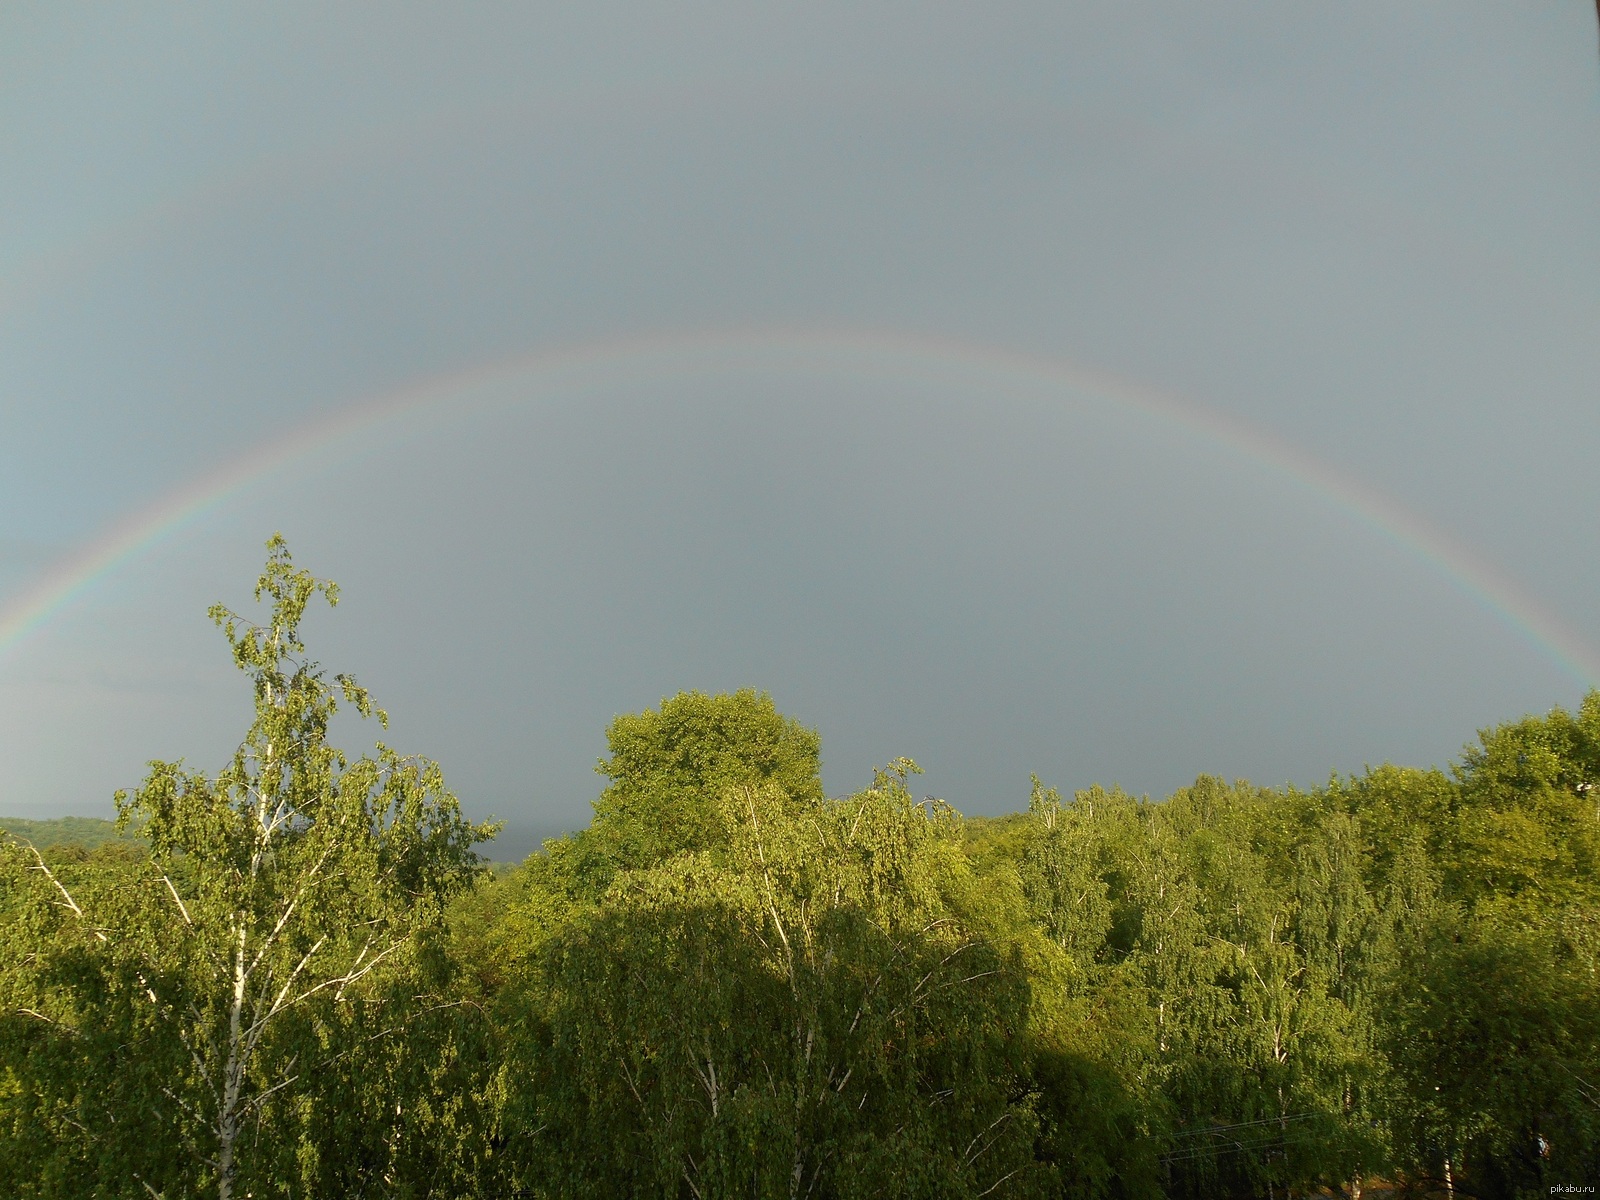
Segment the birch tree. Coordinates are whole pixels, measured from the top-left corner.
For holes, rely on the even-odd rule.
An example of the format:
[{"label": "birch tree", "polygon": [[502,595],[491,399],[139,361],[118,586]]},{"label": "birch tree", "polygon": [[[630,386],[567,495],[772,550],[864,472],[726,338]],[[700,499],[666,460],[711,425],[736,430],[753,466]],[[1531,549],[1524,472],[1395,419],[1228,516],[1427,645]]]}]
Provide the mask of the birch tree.
[{"label": "birch tree", "polygon": [[[337,586],[294,567],[284,539],[274,536],[254,595],[271,609],[260,625],[218,604],[210,612],[254,690],[255,718],[231,761],[212,778],[179,762],[153,762],[141,788],[116,795],[120,825],[137,824],[150,844],[139,903],[132,912],[80,900],[70,879],[37,854],[28,867],[86,953],[98,956],[94,982],[59,1015],[67,1032],[108,995],[138,1018],[125,1027],[134,1054],[168,1065],[154,1088],[128,1101],[129,1112],[90,1105],[105,1121],[99,1130],[78,1121],[84,1137],[102,1143],[118,1140],[117,1126],[156,1122],[170,1151],[163,1163],[144,1163],[137,1180],[151,1196],[209,1192],[224,1200],[284,1184],[294,1150],[272,1135],[271,1110],[315,1089],[319,1070],[340,1049],[315,1036],[315,1007],[381,1003],[377,981],[407,954],[420,930],[438,923],[449,896],[470,884],[480,867],[471,845],[494,830],[465,821],[436,764],[377,745],[375,752],[352,760],[328,742],[329,722],[342,703],[384,726],[387,718],[351,676],[327,676],[306,654],[298,629],[309,603],[320,594],[331,607],[338,600]],[[404,1025],[399,1012],[382,1025]]]},{"label": "birch tree", "polygon": [[963,867],[954,813],[913,802],[903,779],[913,765],[901,760],[864,792],[844,800],[802,803],[768,784],[733,787],[718,799],[726,853],[683,852],[652,868],[619,874],[598,906],[549,943],[523,996],[544,1031],[516,1083],[532,1092],[521,1099],[531,1185],[554,1195],[846,1197],[1024,1196],[1040,1181],[1031,1153],[1036,1124],[1021,1075],[1027,992],[1019,970],[951,911],[946,892]]}]

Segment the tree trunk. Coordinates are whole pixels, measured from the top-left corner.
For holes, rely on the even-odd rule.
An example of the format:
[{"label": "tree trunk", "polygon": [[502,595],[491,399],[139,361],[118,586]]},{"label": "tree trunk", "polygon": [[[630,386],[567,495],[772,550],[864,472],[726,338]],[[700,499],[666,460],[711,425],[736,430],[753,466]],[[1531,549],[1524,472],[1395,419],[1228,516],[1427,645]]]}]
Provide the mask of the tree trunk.
[{"label": "tree trunk", "polygon": [[218,1109],[218,1136],[217,1179],[219,1200],[232,1200],[236,1164],[234,1153],[238,1130],[238,1105],[242,1087],[244,1065],[241,1024],[247,978],[245,958],[246,938],[244,927],[241,922],[236,953],[232,996],[229,1011],[228,1052],[224,1068],[222,1093]]}]

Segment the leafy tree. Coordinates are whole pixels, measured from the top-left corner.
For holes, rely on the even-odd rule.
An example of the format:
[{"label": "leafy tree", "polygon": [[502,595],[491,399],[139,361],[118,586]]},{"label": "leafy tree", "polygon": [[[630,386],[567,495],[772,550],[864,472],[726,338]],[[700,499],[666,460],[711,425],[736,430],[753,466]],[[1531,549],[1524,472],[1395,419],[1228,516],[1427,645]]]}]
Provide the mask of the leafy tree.
[{"label": "leafy tree", "polygon": [[1410,1166],[1424,1176],[1468,1178],[1479,1195],[1507,1197],[1546,1192],[1546,1184],[1600,1176],[1600,988],[1542,931],[1460,922],[1436,925],[1430,944],[1389,996],[1388,1051],[1395,1064],[1399,1099],[1395,1115]]},{"label": "leafy tree", "polygon": [[1544,717],[1530,717],[1481,732],[1478,745],[1468,747],[1456,772],[1460,785],[1451,849],[1446,858],[1452,892],[1468,903],[1515,909],[1520,921],[1575,905],[1590,907],[1600,904],[1600,789],[1600,692],[1590,692],[1576,717],[1557,707]]},{"label": "leafy tree", "polygon": [[[122,826],[138,824],[151,849],[137,888],[118,893],[91,886],[80,901],[75,874],[33,855],[34,913],[42,890],[60,918],[50,930],[30,918],[45,947],[38,984],[56,1003],[49,1027],[59,1044],[92,1047],[76,1057],[77,1117],[59,1109],[54,1133],[100,1165],[109,1188],[130,1175],[152,1194],[214,1192],[222,1199],[281,1186],[296,1170],[296,1142],[283,1134],[295,1104],[317,1095],[342,1047],[330,1032],[373,1033],[372,1022],[345,1020],[339,1013],[367,1006],[385,1009],[376,1024],[392,1031],[406,1018],[380,984],[416,947],[418,934],[439,924],[448,897],[470,885],[480,869],[471,845],[494,830],[465,822],[436,764],[378,746],[374,755],[351,760],[327,742],[328,725],[342,698],[363,716],[387,720],[351,677],[337,675],[331,685],[305,653],[297,632],[308,603],[317,593],[336,604],[337,587],[294,568],[284,540],[274,536],[255,597],[271,601],[269,618],[259,627],[220,605],[210,612],[254,688],[255,718],[232,761],[213,778],[177,763],[154,762],[141,789],[116,796]],[[138,1066],[130,1086],[98,1095],[97,1070],[121,1060]],[[122,1040],[120,1057],[95,1048],[105,1035]]]},{"label": "leafy tree", "polygon": [[611,781],[596,802],[592,827],[554,849],[567,860],[565,874],[589,896],[598,895],[617,871],[651,866],[679,852],[713,849],[726,837],[717,807],[727,789],[745,786],[774,787],[795,804],[821,800],[819,735],[778,712],[769,695],[745,689],[724,695],[684,692],[662,701],[659,709],[616,717],[606,732],[611,757],[600,760],[595,769]]},{"label": "leafy tree", "polygon": [[1113,920],[1112,905],[1104,873],[1105,844],[1095,816],[1097,801],[1103,825],[1107,808],[1126,798],[1114,799],[1097,790],[1081,794],[1064,807],[1057,789],[1045,787],[1034,777],[1029,811],[1034,820],[1034,837],[1028,845],[1021,866],[1022,883],[1044,932],[1068,957],[1086,983],[1092,968],[1103,956]]},{"label": "leafy tree", "polygon": [[1026,990],[1020,973],[951,911],[947,891],[962,868],[959,825],[949,810],[915,804],[905,786],[903,761],[851,799],[798,805],[781,789],[748,785],[724,792],[719,809],[723,854],[686,850],[653,867],[618,875],[597,908],[578,917],[532,966],[522,1003],[540,1016],[541,1037],[518,1076],[533,1084],[521,1098],[521,1127],[543,1129],[526,1180],[558,1195],[995,1196],[1020,1194],[1035,1182],[1032,1112],[1022,1093]]},{"label": "leafy tree", "polygon": [[39,852],[29,846],[0,846],[0,1147],[0,1177],[17,1197],[68,1197],[139,1194],[143,1180],[162,1179],[163,1164],[186,1153],[181,1137],[151,1107],[185,1066],[182,1048],[150,998],[173,984],[168,973],[154,971],[146,957],[126,952],[130,942],[154,943],[168,932],[159,918],[163,898],[155,895],[148,863],[137,848],[112,843],[92,850],[70,845]]},{"label": "leafy tree", "polygon": [[[1390,1119],[1401,1159],[1422,1176],[1453,1179],[1488,1197],[1543,1192],[1543,1182],[1592,1177],[1600,1170],[1600,1085],[1592,1064],[1600,1059],[1600,975],[1596,968],[1596,930],[1600,928],[1600,816],[1590,784],[1600,773],[1600,693],[1589,693],[1576,716],[1560,708],[1483,731],[1455,769],[1447,805],[1430,805],[1430,829],[1409,834],[1388,872],[1398,924],[1381,1028],[1394,1075]],[[1382,804],[1362,808],[1363,820],[1382,822]],[[1389,810],[1407,807],[1402,796]]]}]

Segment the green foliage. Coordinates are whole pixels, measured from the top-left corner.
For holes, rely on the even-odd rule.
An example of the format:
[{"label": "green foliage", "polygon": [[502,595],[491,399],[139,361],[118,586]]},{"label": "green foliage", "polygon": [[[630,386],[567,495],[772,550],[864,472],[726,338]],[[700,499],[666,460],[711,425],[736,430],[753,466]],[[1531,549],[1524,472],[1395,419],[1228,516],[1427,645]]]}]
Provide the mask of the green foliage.
[{"label": "green foliage", "polygon": [[362,688],[307,661],[297,630],[309,602],[337,591],[296,568],[275,538],[256,595],[271,607],[264,625],[213,610],[256,697],[256,717],[233,759],[213,776],[161,761],[118,805],[128,837],[12,821],[0,846],[0,1178],[16,1197],[224,1196],[547,1197],[1218,1197],[1347,1194],[1380,1178],[1488,1199],[1532,1196],[1600,1172],[1600,698],[1483,731],[1450,772],[1381,766],[1308,792],[1201,777],[1161,803],[1095,787],[1066,797],[1035,780],[1027,812],[972,820],[910,793],[911,762],[898,759],[855,796],[823,798],[818,738],[758,693],[682,694],[612,723],[592,825],[493,877],[469,848],[491,830],[465,822],[436,765],[386,748],[352,759],[325,740],[340,704],[384,723]]},{"label": "green foliage", "polygon": [[520,1126],[542,1132],[526,1144],[526,1186],[580,1195],[966,1196],[1024,1194],[1039,1176],[1031,1156],[1033,1117],[1023,1089],[1027,986],[1020,972],[953,913],[946,896],[962,866],[958,821],[948,809],[914,804],[903,780],[912,763],[899,762],[861,794],[839,802],[797,797],[773,784],[746,784],[723,793],[714,818],[721,855],[686,849],[654,866],[617,875],[603,897],[525,965],[515,1004],[539,1015],[528,1059],[513,1069]]},{"label": "green foliage", "polygon": [[[8,913],[26,926],[33,951],[7,978],[26,998],[13,1009],[34,1009],[48,1050],[7,1060],[8,1093],[47,1130],[56,1153],[31,1176],[39,1194],[59,1193],[61,1172],[85,1173],[111,1192],[250,1194],[292,1177],[312,1142],[289,1134],[296,1105],[328,1079],[327,1067],[345,1053],[335,1033],[371,1039],[370,1020],[346,1018],[345,1011],[370,1007],[379,1023],[403,1028],[404,1018],[383,985],[407,970],[419,934],[440,924],[447,898],[471,884],[479,868],[471,844],[492,831],[465,822],[436,765],[378,746],[375,756],[351,760],[325,740],[341,697],[363,715],[385,719],[353,679],[338,675],[331,687],[297,636],[305,607],[317,593],[336,603],[336,588],[294,568],[283,540],[274,537],[255,596],[271,601],[267,624],[256,626],[219,605],[211,612],[255,691],[255,719],[231,762],[213,778],[177,763],[154,762],[141,789],[116,796],[122,828],[137,826],[149,843],[149,859],[65,861],[59,870],[32,848],[9,850]],[[338,1132],[326,1122],[309,1131],[312,1141]],[[113,861],[118,878],[108,884],[105,863]]]},{"label": "green foliage", "polygon": [[747,688],[731,694],[711,695],[688,691],[663,700],[659,710],[616,717],[606,732],[610,754],[595,769],[611,781],[596,802],[594,823],[570,845],[573,882],[596,896],[618,871],[649,866],[680,852],[715,849],[727,835],[718,809],[726,791],[745,786],[773,787],[797,804],[821,800],[820,741],[817,734],[778,712],[769,696]]},{"label": "green foliage", "polygon": [[1438,1176],[1446,1159],[1476,1178],[1479,1190],[1496,1196],[1546,1191],[1545,1183],[1600,1177],[1600,990],[1592,974],[1541,932],[1474,922],[1461,928],[1435,927],[1428,954],[1416,956],[1408,978],[1391,993],[1386,1047],[1395,1066],[1400,1103],[1394,1108],[1412,1168]]},{"label": "green foliage", "polygon": [[142,1179],[160,1179],[164,1161],[184,1154],[182,1139],[152,1110],[151,1101],[184,1066],[182,1051],[149,996],[168,999],[182,986],[173,969],[155,970],[133,948],[162,934],[161,898],[154,893],[145,856],[133,847],[111,843],[91,850],[71,845],[37,853],[15,845],[0,847],[0,1095],[0,1176],[8,1180],[8,1193],[21,1197],[64,1197],[135,1194]]},{"label": "green foliage", "polygon": [[13,840],[30,843],[41,849],[70,845],[91,849],[113,842],[128,842],[136,844],[143,841],[135,832],[120,829],[115,821],[93,818],[68,816],[49,820],[29,820],[20,818],[0,817],[0,837],[8,836]]},{"label": "green foliage", "polygon": [[1453,891],[1468,903],[1501,907],[1517,913],[1519,919],[1538,918],[1539,913],[1576,904],[1591,907],[1600,901],[1600,792],[1593,785],[1600,782],[1600,693],[1590,693],[1576,718],[1559,708],[1542,718],[1531,717],[1481,733],[1478,746],[1468,746],[1457,773],[1461,785],[1447,866]]}]

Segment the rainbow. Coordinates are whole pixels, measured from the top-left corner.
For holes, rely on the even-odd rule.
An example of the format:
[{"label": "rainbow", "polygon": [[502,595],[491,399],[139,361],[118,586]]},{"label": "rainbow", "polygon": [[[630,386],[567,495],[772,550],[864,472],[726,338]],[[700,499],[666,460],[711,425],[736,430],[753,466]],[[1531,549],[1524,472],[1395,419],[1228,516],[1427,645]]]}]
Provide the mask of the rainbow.
[{"label": "rainbow", "polygon": [[1068,361],[945,337],[824,329],[724,329],[628,337],[520,354],[425,378],[357,403],[255,448],[180,487],[104,531],[0,610],[0,656],[5,654],[122,566],[278,471],[345,449],[409,418],[454,420],[507,400],[496,395],[515,384],[518,404],[622,383],[740,371],[846,372],[854,376],[937,383],[1106,404],[1183,430],[1212,447],[1247,461],[1344,512],[1427,565],[1586,687],[1600,682],[1600,655],[1519,584],[1402,504],[1261,429],[1173,394]]}]

